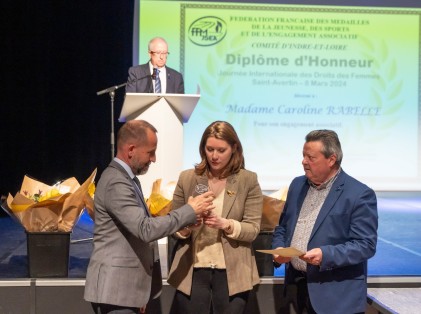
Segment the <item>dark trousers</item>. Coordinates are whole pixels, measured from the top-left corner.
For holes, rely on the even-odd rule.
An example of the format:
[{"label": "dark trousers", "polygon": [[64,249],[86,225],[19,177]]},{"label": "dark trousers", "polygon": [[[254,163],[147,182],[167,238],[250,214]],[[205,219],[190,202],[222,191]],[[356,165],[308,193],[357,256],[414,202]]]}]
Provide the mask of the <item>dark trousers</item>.
[{"label": "dark trousers", "polygon": [[195,268],[193,274],[192,288],[190,297],[177,290],[174,301],[175,303],[171,313],[174,314],[204,314],[208,313],[217,314],[239,314],[243,313],[246,305],[249,294],[249,291],[230,296],[228,290],[227,276],[225,270],[206,268]]},{"label": "dark trousers", "polygon": [[137,308],[123,307],[115,305],[108,304],[92,303],[91,304],[95,314],[139,314],[141,309]]},{"label": "dark trousers", "polygon": [[311,304],[311,303],[308,292],[307,281],[305,274],[303,277],[299,277],[295,280],[297,291],[296,299],[297,301],[297,314],[316,314]]}]

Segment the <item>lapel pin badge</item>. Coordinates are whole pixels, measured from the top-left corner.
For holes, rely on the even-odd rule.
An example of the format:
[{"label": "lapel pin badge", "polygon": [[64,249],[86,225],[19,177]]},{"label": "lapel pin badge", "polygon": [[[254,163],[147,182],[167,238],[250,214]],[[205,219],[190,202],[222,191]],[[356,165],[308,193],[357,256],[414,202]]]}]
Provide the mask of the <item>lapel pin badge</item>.
[{"label": "lapel pin badge", "polygon": [[230,190],[227,190],[228,197],[229,195],[230,197],[235,195],[235,192]]}]

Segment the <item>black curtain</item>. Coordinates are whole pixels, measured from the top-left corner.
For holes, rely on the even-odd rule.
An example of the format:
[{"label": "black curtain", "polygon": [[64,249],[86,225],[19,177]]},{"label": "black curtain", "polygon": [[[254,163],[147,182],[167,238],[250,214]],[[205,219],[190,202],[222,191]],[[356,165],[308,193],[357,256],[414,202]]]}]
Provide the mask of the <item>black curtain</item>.
[{"label": "black curtain", "polygon": [[[109,95],[96,96],[96,92],[108,87],[124,83],[127,79],[127,70],[132,64],[132,46],[134,1],[96,1],[82,0],[36,1],[2,0],[0,6],[1,75],[0,102],[1,117],[0,164],[0,195],[15,194],[18,190],[25,174],[51,185],[58,180],[75,177],[81,184],[96,167],[98,171],[96,181],[111,159],[111,108]],[[114,111],[116,133],[121,124],[117,121],[124,98],[124,88],[116,91]]]}]

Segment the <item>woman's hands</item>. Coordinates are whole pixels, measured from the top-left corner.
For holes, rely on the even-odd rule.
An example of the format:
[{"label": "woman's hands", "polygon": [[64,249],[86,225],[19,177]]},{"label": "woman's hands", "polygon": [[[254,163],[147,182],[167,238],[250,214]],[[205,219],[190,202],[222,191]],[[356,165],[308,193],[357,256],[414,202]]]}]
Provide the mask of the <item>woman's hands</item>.
[{"label": "woman's hands", "polygon": [[223,218],[217,215],[212,212],[208,212],[203,215],[203,223],[207,226],[211,228],[220,229],[224,230],[227,234],[231,234],[233,231],[233,223],[234,222],[229,219]]}]

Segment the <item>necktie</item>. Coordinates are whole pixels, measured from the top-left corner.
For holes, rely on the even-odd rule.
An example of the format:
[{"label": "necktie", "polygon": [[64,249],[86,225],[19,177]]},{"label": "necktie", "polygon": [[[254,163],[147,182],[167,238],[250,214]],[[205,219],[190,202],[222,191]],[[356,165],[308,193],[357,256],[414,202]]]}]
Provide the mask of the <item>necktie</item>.
[{"label": "necktie", "polygon": [[140,191],[142,195],[143,198],[143,194],[140,182],[137,176],[133,176],[135,177],[133,179]]},{"label": "necktie", "polygon": [[160,69],[155,68],[155,93],[161,93],[161,84],[159,76],[160,71],[158,70]]},{"label": "necktie", "polygon": [[150,215],[146,202],[145,202],[143,193],[140,182],[137,176],[134,176],[133,180],[137,186],[141,194],[141,199],[145,207],[145,210],[148,216],[150,216]]}]

